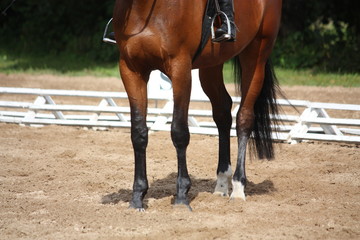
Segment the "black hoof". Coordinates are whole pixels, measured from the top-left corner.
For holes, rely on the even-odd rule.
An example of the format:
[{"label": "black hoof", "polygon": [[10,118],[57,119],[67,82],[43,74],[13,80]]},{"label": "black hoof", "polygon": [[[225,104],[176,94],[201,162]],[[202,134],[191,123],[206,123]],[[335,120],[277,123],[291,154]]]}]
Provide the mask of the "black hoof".
[{"label": "black hoof", "polygon": [[190,210],[188,211],[192,211],[192,209],[190,205],[188,200],[184,199],[175,199],[174,206],[176,208],[184,208]]},{"label": "black hoof", "polygon": [[132,204],[130,204],[129,209],[133,209],[139,212],[145,212],[145,208],[141,207],[136,207]]},{"label": "black hoof", "polygon": [[142,201],[136,201],[132,200],[130,203],[129,208],[131,209],[135,209],[139,211],[140,212],[144,212],[145,210],[144,206],[143,205]]},{"label": "black hoof", "polygon": [[192,209],[190,205],[182,204],[174,204],[173,208],[174,207],[176,209],[184,209],[189,211],[192,212]]}]

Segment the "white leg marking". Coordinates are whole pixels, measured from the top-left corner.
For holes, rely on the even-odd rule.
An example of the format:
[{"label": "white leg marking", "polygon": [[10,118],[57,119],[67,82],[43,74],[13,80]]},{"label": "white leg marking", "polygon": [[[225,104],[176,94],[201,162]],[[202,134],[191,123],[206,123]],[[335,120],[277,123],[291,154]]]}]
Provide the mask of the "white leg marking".
[{"label": "white leg marking", "polygon": [[246,200],[246,199],[244,191],[244,187],[245,187],[240,181],[236,181],[232,180],[233,191],[230,197],[230,199],[234,199],[239,198],[244,200],[245,202]]},{"label": "white leg marking", "polygon": [[217,176],[217,182],[214,193],[215,195],[228,196],[228,191],[229,181],[232,175],[232,170],[230,164],[228,167],[228,170],[223,173],[221,171]]}]

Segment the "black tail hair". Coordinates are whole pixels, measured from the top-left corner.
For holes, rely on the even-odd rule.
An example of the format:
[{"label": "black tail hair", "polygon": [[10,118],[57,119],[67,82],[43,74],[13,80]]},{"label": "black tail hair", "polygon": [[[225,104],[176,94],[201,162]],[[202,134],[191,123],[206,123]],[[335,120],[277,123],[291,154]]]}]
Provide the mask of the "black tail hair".
[{"label": "black tail hair", "polygon": [[[255,117],[252,134],[251,133],[252,138],[250,149],[257,154],[260,159],[266,158],[271,160],[274,156],[273,138],[272,137],[273,132],[271,126],[273,123],[276,127],[280,122],[274,118],[272,120],[270,115],[278,115],[280,108],[276,103],[276,98],[277,94],[283,95],[279,88],[277,79],[274,72],[273,67],[269,59],[265,66],[265,74],[263,86],[260,94],[258,97],[254,106],[254,111]],[[235,77],[235,82],[238,88],[240,94],[241,82],[241,75],[242,71],[240,61],[238,57],[235,57],[232,62],[233,62],[234,71]]]}]

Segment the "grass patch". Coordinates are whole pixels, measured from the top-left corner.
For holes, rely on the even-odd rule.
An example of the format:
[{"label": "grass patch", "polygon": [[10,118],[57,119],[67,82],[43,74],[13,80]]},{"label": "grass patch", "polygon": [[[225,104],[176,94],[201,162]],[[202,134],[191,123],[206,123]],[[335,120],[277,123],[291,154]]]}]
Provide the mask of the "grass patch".
[{"label": "grass patch", "polygon": [[[117,61],[100,63],[92,61],[84,57],[80,57],[75,55],[67,54],[56,56],[47,55],[47,56],[30,56],[25,57],[21,56],[15,57],[0,52],[0,72],[8,74],[20,73],[35,74],[52,74],[57,75],[80,76],[89,75],[103,77],[118,77],[119,75]],[[310,70],[294,70],[290,69],[276,68],[275,71],[281,85],[294,86],[294,85],[317,86],[333,86],[356,87],[360,87],[360,74],[356,73],[350,74],[317,72]],[[233,71],[230,63],[226,63],[223,70],[225,82],[228,83],[233,83]]]},{"label": "grass patch", "polygon": [[277,67],[276,72],[281,85],[286,85],[291,86],[296,85],[319,86],[333,86],[354,87],[360,87],[360,74],[356,73],[333,73],[315,72],[311,70],[294,70],[278,68]]},{"label": "grass patch", "polygon": [[[355,87],[360,87],[360,73],[335,73],[317,72],[310,70],[305,69],[303,70],[298,70],[279,68],[275,68],[275,72],[281,86],[282,85],[293,86],[297,85],[308,86],[332,86]],[[233,71],[232,67],[230,63],[226,63],[223,70],[225,82],[228,83],[233,83]]]},{"label": "grass patch", "polygon": [[84,57],[80,57],[70,54],[66,54],[54,56],[50,55],[42,56],[22,56],[16,57],[12,56],[0,52],[0,72],[8,74],[20,73],[35,74],[51,74],[58,75],[81,76],[89,75],[98,76],[119,76],[117,60],[112,63],[106,62],[100,63],[92,61]]}]

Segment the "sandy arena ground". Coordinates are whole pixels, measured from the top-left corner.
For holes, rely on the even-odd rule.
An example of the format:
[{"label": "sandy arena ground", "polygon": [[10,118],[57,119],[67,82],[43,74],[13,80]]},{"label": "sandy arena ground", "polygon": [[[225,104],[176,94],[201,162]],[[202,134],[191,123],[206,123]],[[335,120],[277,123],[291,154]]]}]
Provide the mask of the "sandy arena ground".
[{"label": "sandy arena ground", "polygon": [[[13,124],[0,123],[0,239],[202,239],[360,239],[360,146],[352,144],[310,142],[293,145],[276,143],[276,158],[272,161],[247,160],[248,186],[246,190],[247,201],[231,201],[227,198],[211,195],[215,185],[217,160],[217,137],[192,134],[188,154],[188,165],[193,184],[190,194],[193,212],[172,206],[177,168],[174,148],[167,132],[157,132],[150,135],[148,150],[148,176],[150,188],[145,201],[148,209],[143,213],[128,209],[133,178],[133,156],[129,129],[111,129],[107,131],[96,131],[75,127],[47,126],[42,128],[24,127]],[[0,75],[0,86],[87,90],[124,91],[120,80],[115,78],[75,77],[64,77],[45,75]],[[283,87],[289,99],[303,99],[316,101],[360,104],[360,88]],[[236,139],[232,138],[232,162],[236,157]],[[0,99],[8,99],[8,96],[0,95]]]}]

